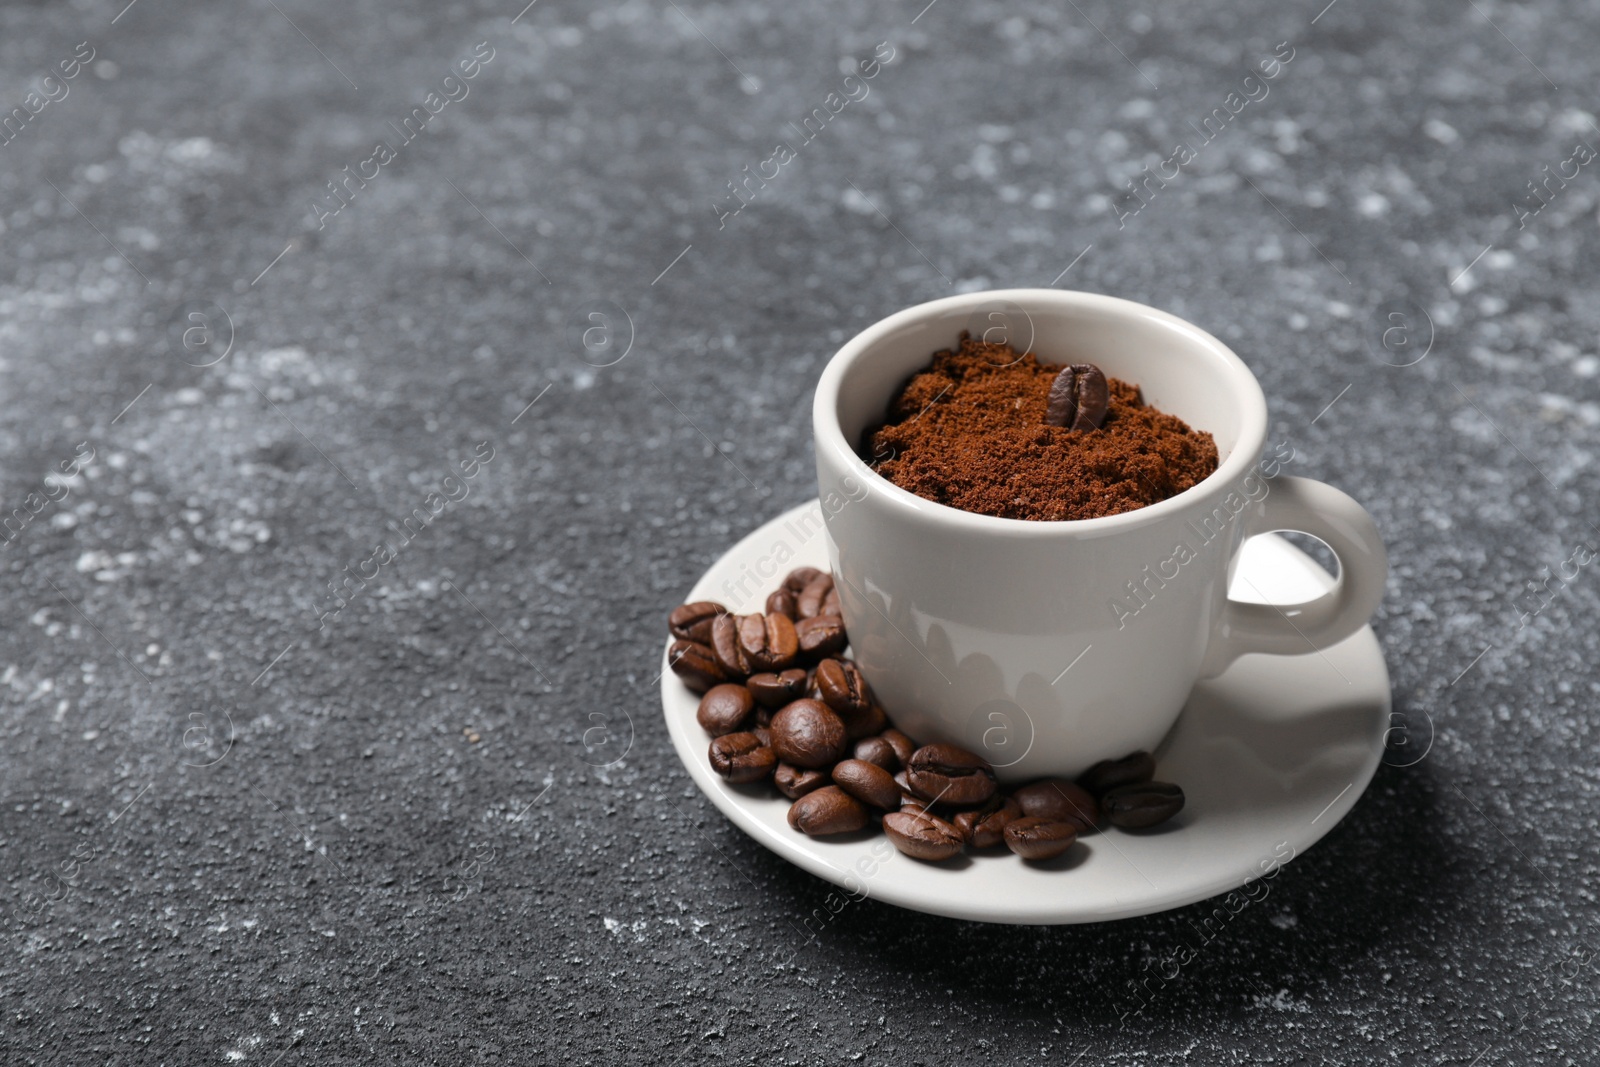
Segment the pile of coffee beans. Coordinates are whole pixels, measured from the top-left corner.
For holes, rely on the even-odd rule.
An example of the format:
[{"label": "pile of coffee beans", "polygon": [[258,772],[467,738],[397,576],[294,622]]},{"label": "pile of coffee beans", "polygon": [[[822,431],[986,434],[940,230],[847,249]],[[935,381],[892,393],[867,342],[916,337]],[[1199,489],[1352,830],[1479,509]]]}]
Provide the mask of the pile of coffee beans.
[{"label": "pile of coffee beans", "polygon": [[787,818],[792,828],[811,836],[858,832],[876,823],[899,851],[921,860],[942,861],[974,849],[1006,847],[1026,860],[1048,860],[1063,854],[1081,837],[1108,825],[1135,831],[1155,826],[1181,811],[1185,798],[1179,786],[1154,780],[1155,762],[1147,752],[1097,764],[1075,781],[1051,777],[1002,791],[990,764],[976,754],[950,744],[919,745],[894,727],[857,666],[842,655],[848,640],[831,574],[804,566],[790,573],[766,601],[764,614],[735,615],[713,600],[682,604],[670,613],[669,668],[701,698],[696,719],[711,738],[709,758],[712,769],[733,784],[768,782],[793,802]]}]

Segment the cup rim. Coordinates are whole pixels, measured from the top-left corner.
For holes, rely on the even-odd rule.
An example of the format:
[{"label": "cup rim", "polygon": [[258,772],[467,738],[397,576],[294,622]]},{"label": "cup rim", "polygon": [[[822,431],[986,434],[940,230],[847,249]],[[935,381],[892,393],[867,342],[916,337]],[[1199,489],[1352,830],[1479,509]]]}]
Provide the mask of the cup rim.
[{"label": "cup rim", "polygon": [[[823,448],[852,475],[862,479],[890,505],[928,519],[991,536],[1026,538],[1058,536],[1066,532],[1097,536],[1161,522],[1227,483],[1232,485],[1257,465],[1266,436],[1267,412],[1265,397],[1257,379],[1240,357],[1216,337],[1183,318],[1136,301],[1083,291],[1033,288],[986,290],[942,298],[907,307],[863,329],[836,351],[822,370],[813,399],[813,433],[819,457]],[[844,435],[838,421],[839,391],[846,373],[887,335],[934,314],[972,309],[1004,299],[1024,306],[1046,304],[1158,319],[1218,356],[1234,380],[1233,387],[1240,400],[1240,426],[1236,446],[1211,475],[1168,499],[1110,516],[1064,520],[1032,520],[984,515],[925,499],[889,481],[864,462]]]}]

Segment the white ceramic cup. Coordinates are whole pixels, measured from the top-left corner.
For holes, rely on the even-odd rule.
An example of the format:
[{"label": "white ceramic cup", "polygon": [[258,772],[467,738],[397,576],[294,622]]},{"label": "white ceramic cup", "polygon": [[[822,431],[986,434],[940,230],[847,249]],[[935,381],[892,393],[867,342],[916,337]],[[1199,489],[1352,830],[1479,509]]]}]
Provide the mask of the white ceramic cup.
[{"label": "white ceramic cup", "polygon": [[[1370,515],[1345,493],[1312,479],[1262,474],[1267,412],[1262,389],[1243,361],[1215,337],[1172,315],[1129,301],[1088,293],[1052,290],[1003,290],[960,295],[909,308],[872,325],[844,345],[826,365],[816,391],[813,414],[819,488],[837,585],[855,659],[895,723],[920,742],[949,741],[986,756],[1006,781],[1079,773],[1098,761],[1155,748],[1174,724],[1195,681],[1218,673],[1242,653],[1311,654],[1358,632],[1381,600],[1387,572],[1386,552]],[[855,451],[864,429],[882,420],[891,396],[939,350],[952,347],[964,329],[1060,364],[1089,362],[1142,388],[1146,402],[1214,436],[1221,463],[1209,478],[1172,498],[1131,512],[1084,521],[1024,521],[970,513],[920,498],[874,473]],[[1341,575],[1330,593],[1302,604],[1273,606],[1232,601],[1226,594],[1240,545],[1250,536],[1278,530],[1303,531],[1325,542],[1338,558]]]}]

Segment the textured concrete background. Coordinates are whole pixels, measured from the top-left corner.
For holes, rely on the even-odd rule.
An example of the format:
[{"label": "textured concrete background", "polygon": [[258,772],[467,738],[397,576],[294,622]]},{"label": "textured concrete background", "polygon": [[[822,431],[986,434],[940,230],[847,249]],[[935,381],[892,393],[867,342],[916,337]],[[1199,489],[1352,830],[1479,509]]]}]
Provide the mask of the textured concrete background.
[{"label": "textured concrete background", "polygon": [[[0,553],[9,608],[0,624],[0,882],[4,887],[0,1043],[5,1063],[949,1063],[1563,1063],[1596,1057],[1596,576],[1579,563],[1537,595],[1527,587],[1596,545],[1597,330],[1594,64],[1600,14],[1578,2],[1237,3],[630,3],[447,4],[76,0],[0,7],[0,116],[24,108],[0,148],[0,514],[21,510]],[[701,799],[673,759],[653,691],[665,611],[739,534],[811,493],[808,391],[836,343],[890,311],[957,290],[1053,282],[1167,307],[1228,339],[1261,377],[1294,472],[1330,480],[1365,501],[1387,536],[1395,569],[1377,627],[1394,677],[1399,742],[1355,812],[1127,1019],[1128,984],[1186,942],[1202,908],[1086,929],[996,929],[852,903],[803,946],[791,931],[831,890],[746,840]],[[880,41],[896,58],[735,217],[725,183],[757,167]],[[1166,158],[1284,41],[1294,57],[1137,215],[1125,183]],[[481,41],[493,56],[409,145],[396,127]],[[397,154],[334,215],[327,185],[382,140]],[[381,567],[365,562],[420,507],[432,520]],[[95,56],[72,81],[40,82],[86,40]],[[345,567],[378,574],[329,617]],[[446,485],[481,445],[492,461]]]}]

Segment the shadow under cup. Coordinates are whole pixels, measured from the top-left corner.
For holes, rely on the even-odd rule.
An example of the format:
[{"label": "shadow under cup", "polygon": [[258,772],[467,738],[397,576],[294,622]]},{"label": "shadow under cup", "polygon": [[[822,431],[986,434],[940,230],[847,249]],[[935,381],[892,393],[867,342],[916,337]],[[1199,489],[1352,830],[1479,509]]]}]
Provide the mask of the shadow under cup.
[{"label": "shadow under cup", "polygon": [[[821,374],[813,411],[820,497],[852,653],[892,719],[918,742],[951,741],[986,757],[1005,781],[1079,773],[1097,761],[1158,746],[1203,670],[1224,606],[1231,565],[1269,488],[1256,469],[1266,433],[1266,405],[1260,387],[1244,363],[1216,338],[1174,316],[1121,299],[1055,290],[1013,290],[957,296],[910,308],[869,327],[839,350]],[[1099,519],[1047,522],[1006,519],[969,513],[919,498],[875,474],[855,453],[864,429],[881,421],[892,395],[939,350],[954,347],[962,330],[1059,364],[1089,362],[1142,388],[1146,402],[1214,436],[1220,468],[1199,485],[1158,504]]]}]

